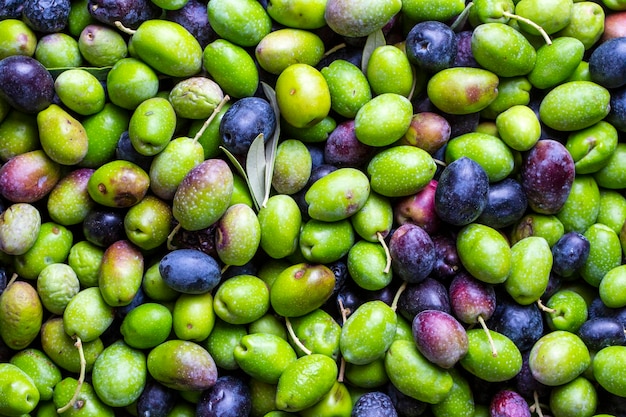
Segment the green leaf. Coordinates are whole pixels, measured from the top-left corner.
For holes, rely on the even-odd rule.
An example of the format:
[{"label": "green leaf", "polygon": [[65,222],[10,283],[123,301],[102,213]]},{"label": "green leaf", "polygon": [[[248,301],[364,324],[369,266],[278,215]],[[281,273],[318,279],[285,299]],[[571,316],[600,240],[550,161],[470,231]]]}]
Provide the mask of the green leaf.
[{"label": "green leaf", "polygon": [[224,147],[220,145],[219,149],[223,151],[239,173],[244,179],[253,197],[253,201],[255,205],[256,210],[259,211],[259,206],[253,195],[252,187],[250,181],[246,172],[237,159],[233,154]]},{"label": "green leaf", "polygon": [[265,187],[266,163],[265,150],[265,139],[263,134],[261,132],[253,141],[248,151],[246,159],[246,171],[248,175],[251,193],[256,205],[260,207],[266,192]]},{"label": "green leaf", "polygon": [[60,74],[65,71],[75,69],[80,69],[88,72],[96,77],[100,81],[106,81],[108,74],[112,67],[111,65],[106,67],[65,67],[49,68],[48,70],[54,79]]},{"label": "green leaf", "polygon": [[261,205],[263,207],[265,206],[269,197],[272,183],[273,173],[277,147],[280,135],[280,112],[277,101],[275,91],[269,85],[262,81],[262,85],[265,95],[267,96],[274,111],[277,123],[276,128],[272,137],[268,142],[265,152],[266,167],[265,176],[265,193]]},{"label": "green leaf", "polygon": [[362,72],[366,73],[368,63],[372,53],[378,47],[386,45],[386,40],[384,35],[381,29],[376,30],[378,31],[373,32],[367,37],[362,56],[361,67]]}]

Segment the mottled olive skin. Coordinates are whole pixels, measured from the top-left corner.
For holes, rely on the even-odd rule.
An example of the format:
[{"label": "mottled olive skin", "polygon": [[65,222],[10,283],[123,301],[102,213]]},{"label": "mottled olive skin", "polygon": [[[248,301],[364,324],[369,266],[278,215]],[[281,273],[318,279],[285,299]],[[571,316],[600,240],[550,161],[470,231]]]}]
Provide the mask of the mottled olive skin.
[{"label": "mottled olive skin", "polygon": [[268,312],[270,305],[270,295],[268,286],[264,281],[253,275],[243,274],[232,277],[227,280],[220,286],[215,294],[213,305],[213,309],[218,317],[230,324],[245,324],[252,323],[260,319]]},{"label": "mottled olive skin", "polygon": [[575,162],[575,169],[577,174],[587,174],[596,172],[605,166],[616,149],[618,142],[618,133],[616,128],[611,124],[605,121],[601,121],[587,128],[573,132],[569,135],[565,145]]},{"label": "mottled olive skin", "polygon": [[354,168],[341,168],[325,176],[313,183],[305,195],[305,199],[308,205],[308,214],[313,218],[317,220],[328,221],[338,221],[349,217],[362,208],[370,194],[370,183],[366,175],[362,172]]},{"label": "mottled olive skin", "polygon": [[257,45],[264,36],[271,32],[272,27],[272,23],[270,18],[261,4],[254,0],[218,0],[208,4],[207,10],[209,23],[212,28],[220,37],[243,47],[253,47]]},{"label": "mottled olive skin", "polygon": [[72,116],[61,107],[52,103],[49,107],[37,114],[37,122],[40,140],[43,149],[50,158],[59,164],[68,165],[74,165],[80,162],[86,154],[88,149],[88,138],[85,130],[81,122]]},{"label": "mottled olive skin", "polygon": [[598,351],[593,358],[592,364],[594,377],[601,387],[614,394],[622,397],[626,391],[626,382],[622,373],[618,371],[626,362],[626,348],[622,346],[609,346]]},{"label": "mottled olive skin", "polygon": [[53,222],[43,222],[41,226],[35,242],[28,251],[20,255],[15,255],[14,260],[15,271],[23,278],[28,279],[36,279],[40,272],[49,264],[66,261],[73,242],[73,233],[66,227]]},{"label": "mottled olive skin", "polygon": [[349,37],[359,37],[366,36],[377,30],[382,28],[391,18],[401,10],[403,3],[399,0],[388,1],[346,0],[328,0],[326,6],[324,17],[329,27],[335,32],[341,35]]},{"label": "mottled olive skin", "polygon": [[[321,309],[317,309],[304,316],[290,318],[291,324],[296,335],[302,344],[314,353],[324,354],[334,359],[338,358],[339,352],[339,343],[341,331],[341,327],[330,314]],[[305,353],[295,343],[291,343],[299,357]]]},{"label": "mottled olive skin", "polygon": [[173,198],[173,215],[184,229],[192,231],[206,228],[216,222],[227,209],[233,192],[233,174],[226,162],[219,159],[208,159],[195,167],[184,177]]},{"label": "mottled olive skin", "polygon": [[235,44],[224,39],[217,39],[206,46],[203,52],[203,66],[211,76],[223,90],[227,94],[232,97],[239,98],[253,96],[258,87],[259,81],[259,72],[251,55],[243,48]]},{"label": "mottled olive skin", "polygon": [[57,383],[61,381],[61,373],[59,367],[42,351],[37,348],[28,348],[18,352],[12,356],[10,363],[16,366],[26,373],[33,381],[39,392],[40,396],[40,400],[50,400],[52,396],[54,387]]},{"label": "mottled olive skin", "polygon": [[261,229],[261,234],[260,247],[271,257],[277,259],[281,259],[294,253],[298,247],[298,239],[302,222],[302,215],[297,203],[292,196],[281,194],[277,194],[269,198],[265,206],[261,207],[258,213],[258,219]]},{"label": "mottled olive skin", "polygon": [[355,242],[354,232],[350,220],[346,219],[333,222],[324,222],[319,220],[311,219],[303,224],[301,230],[299,238],[299,245],[302,256],[308,261],[314,263],[323,263],[327,264],[337,261],[345,256]]},{"label": "mottled olive skin", "polygon": [[41,215],[35,206],[27,203],[17,203],[8,207],[0,213],[0,250],[5,253],[11,255],[21,255],[30,249],[34,244],[38,236],[41,225]]},{"label": "mottled olive skin", "polygon": [[99,398],[106,404],[113,407],[125,407],[137,400],[145,387],[147,378],[146,357],[142,351],[129,346],[121,340],[117,340],[102,351],[95,362],[92,371],[92,385]]},{"label": "mottled olive skin", "polygon": [[114,308],[105,302],[98,287],[90,287],[80,291],[69,301],[63,313],[63,327],[67,335],[71,337],[79,336],[83,342],[90,342],[96,340],[106,331],[113,322],[114,316]]},{"label": "mottled olive skin", "polygon": [[37,291],[44,307],[49,311],[55,314],[62,314],[67,304],[72,297],[80,291],[80,283],[75,272],[68,264],[62,263],[56,263],[49,265],[42,270],[37,278]]},{"label": "mottled olive skin", "polygon": [[115,63],[107,75],[107,92],[110,101],[114,104],[125,109],[134,110],[140,103],[149,98],[156,96],[159,88],[159,80],[155,70],[139,59],[129,57],[120,59]]},{"label": "mottled olive skin", "polygon": [[288,411],[300,411],[313,405],[319,401],[333,386],[336,380],[338,373],[338,368],[335,360],[325,355],[319,354],[311,354],[299,358],[288,366],[281,375],[278,381],[276,393],[276,406],[279,410]]},{"label": "mottled olive skin", "polygon": [[543,336],[535,343],[530,352],[529,361],[529,366],[533,376],[538,381],[549,386],[556,386],[565,384],[573,380],[585,371],[591,362],[590,354],[588,349],[579,337],[573,333],[561,330],[556,330]]},{"label": "mottled olive skin", "polygon": [[342,356],[347,362],[359,365],[363,365],[383,357],[385,353],[394,340],[396,329],[396,314],[388,305],[379,300],[363,303],[348,318],[342,328],[339,345]]},{"label": "mottled olive skin", "polygon": [[265,36],[261,40],[256,46],[254,53],[259,65],[265,70],[273,74],[278,75],[291,64],[300,63],[316,66],[323,56],[325,48],[322,40],[319,36],[312,32],[304,30],[291,28],[283,28],[271,32]]},{"label": "mottled olive skin", "polygon": [[217,377],[217,368],[211,355],[200,345],[194,342],[179,340],[169,340],[151,350],[147,357],[147,370],[152,377],[163,385],[177,390],[196,391],[206,390],[215,384]]},{"label": "mottled olive skin", "polygon": [[378,95],[384,93],[396,93],[408,97],[411,91],[413,84],[413,74],[411,65],[407,56],[402,50],[392,45],[385,45],[375,48],[368,61],[366,71],[367,78],[374,94]]},{"label": "mottled olive skin", "polygon": [[321,69],[322,74],[326,80],[330,91],[331,99],[331,108],[340,115],[350,118],[354,118],[358,110],[367,102],[372,98],[371,88],[365,75],[357,66],[346,60],[338,59],[331,62],[328,66]]},{"label": "mottled olive skin", "polygon": [[513,77],[527,74],[533,69],[536,58],[536,50],[524,36],[518,31],[507,24],[495,22],[484,23],[475,28],[472,35],[471,44],[472,53],[477,62],[484,68],[492,72],[500,77]]},{"label": "mottled olive skin", "polygon": [[2,377],[0,380],[0,391],[4,394],[0,400],[0,412],[8,416],[17,416],[29,413],[35,409],[41,398],[38,388],[30,376],[16,365],[9,363],[0,363],[0,370]]},{"label": "mottled olive skin", "polygon": [[522,305],[528,305],[538,300],[544,293],[548,285],[553,262],[552,252],[547,242],[544,238],[531,236],[520,241],[511,247],[511,271],[504,284],[505,289],[513,298],[518,303]]},{"label": "mottled olive skin", "polygon": [[495,382],[500,382],[508,380],[518,374],[522,367],[522,356],[516,345],[506,336],[500,333],[490,330],[489,331],[497,352],[497,356],[493,356],[490,344],[484,329],[479,328],[467,330],[468,342],[468,353],[464,358],[460,359],[460,363],[463,368],[472,374],[486,381]]},{"label": "mottled olive skin", "polygon": [[129,121],[131,116],[126,110],[112,103],[107,102],[102,110],[97,113],[82,119],[82,124],[88,136],[88,149],[86,154],[79,164],[79,166],[94,169],[105,163],[110,161],[114,158],[117,145],[121,135],[128,130]]},{"label": "mottled olive skin", "polygon": [[375,97],[363,105],[358,111],[354,119],[356,136],[359,141],[370,146],[383,147],[391,144],[403,137],[408,130],[412,119],[413,111],[411,102],[405,97],[396,93],[384,93]]},{"label": "mottled olive skin", "polygon": [[311,155],[308,149],[304,143],[295,139],[287,139],[280,142],[277,147],[272,180],[272,185],[277,192],[281,194],[294,194],[303,189],[307,184],[311,175],[312,163]]},{"label": "mottled olive skin", "polygon": [[328,114],[331,108],[331,98],[329,88],[323,76],[316,68],[304,63],[294,63],[285,68],[278,77],[275,87],[277,101],[282,117],[290,124],[297,128],[311,127],[323,120]]},{"label": "mottled olive skin", "polygon": [[99,204],[109,207],[130,207],[138,203],[148,192],[150,179],[147,173],[137,165],[131,162],[122,160],[114,160],[103,165],[96,170],[89,179],[87,186],[88,192],[91,198]]},{"label": "mottled olive skin", "polygon": [[[79,393],[77,399],[85,405],[78,410],[71,408],[65,412],[67,416],[92,415],[96,415],[104,417],[114,417],[115,415],[113,408],[107,405],[99,398],[90,382],[84,381],[80,387]],[[68,404],[79,387],[79,383],[77,379],[69,376],[59,382],[55,387],[53,394],[53,400],[52,404],[55,411],[60,408]]]},{"label": "mottled olive skin", "polygon": [[582,233],[589,227],[595,223],[600,209],[600,191],[596,182],[592,176],[588,175],[577,175],[573,181],[571,190],[565,203],[557,215],[564,227],[565,232],[576,231]]},{"label": "mottled olive skin", "polygon": [[[42,324],[41,329],[41,338],[42,348],[44,352],[53,362],[61,368],[70,372],[77,373],[80,371],[80,358],[78,350],[74,346],[75,340],[70,337],[65,331],[62,317],[52,317]],[[101,338],[98,338],[90,342],[83,342],[84,355],[86,363],[86,370],[90,372],[97,357],[104,348]]]},{"label": "mottled olive skin", "polygon": [[279,23],[286,26],[302,29],[315,29],[320,28],[326,25],[324,16],[327,0],[316,0],[312,1],[306,0],[279,0],[268,3],[266,11],[270,17]]},{"label": "mottled olive skin", "polygon": [[460,67],[443,69],[430,78],[427,85],[427,94],[434,105],[444,112],[452,114],[468,114],[478,112],[486,108],[497,98],[499,79],[494,72],[480,68]]},{"label": "mottled olive skin", "polygon": [[143,156],[151,156],[155,155],[163,150],[172,138],[176,127],[176,113],[173,106],[168,99],[157,96],[148,99],[139,104],[132,114],[129,123],[128,132],[131,143],[134,149]]},{"label": "mottled olive skin", "polygon": [[20,202],[31,203],[40,200],[50,192],[61,178],[61,166],[50,158],[43,150],[36,150],[18,155],[12,158],[0,167],[0,192],[5,199],[14,202]]},{"label": "mottled olive skin", "polygon": [[602,120],[610,113],[610,94],[608,90],[600,85],[590,81],[570,81],[559,85],[550,91],[542,100],[539,109],[539,114],[541,121],[551,128],[561,131],[573,131],[586,128]]},{"label": "mottled olive skin", "polygon": [[62,225],[67,226],[77,224],[83,221],[89,212],[96,205],[87,192],[87,186],[89,179],[95,170],[88,168],[79,168],[64,176],[51,191],[47,201],[47,206],[48,212],[52,220]]},{"label": "mottled olive skin", "polygon": [[[573,1],[569,0],[551,0],[547,1],[527,0],[521,0],[516,4],[515,13],[529,20],[540,26],[549,34],[555,33],[564,28],[570,23],[573,5]],[[539,30],[523,21],[519,21],[520,27],[526,32],[533,35],[539,35]]]},{"label": "mottled olive skin", "polygon": [[120,59],[127,57],[128,53],[128,47],[126,41],[120,32],[111,27],[100,24],[89,24],[82,29],[78,37],[78,46],[80,53],[89,64],[100,67],[113,65]]},{"label": "mottled olive skin", "polygon": [[153,68],[164,74],[175,77],[188,77],[199,72],[202,65],[202,49],[198,41],[180,24],[165,20],[154,19],[143,22],[132,36],[132,46],[135,54]]},{"label": "mottled olive skin", "polygon": [[599,223],[595,223],[582,234],[590,243],[589,254],[586,261],[580,269],[580,274],[585,281],[594,287],[598,287],[605,275],[612,269],[620,265],[621,259],[619,241],[619,237],[614,230],[603,224]]},{"label": "mottled olive skin", "polygon": [[281,272],[271,286],[270,295],[271,306],[277,314],[286,317],[296,317],[304,315],[322,306],[331,295],[335,285],[335,275],[328,267],[322,264],[312,264],[300,263],[291,266]]},{"label": "mottled olive skin", "polygon": [[168,98],[177,116],[190,119],[202,119],[206,120],[224,98],[224,93],[220,85],[216,82],[206,77],[196,76],[179,81],[172,89],[169,93]]},{"label": "mottled olive skin", "polygon": [[372,191],[386,197],[399,197],[408,196],[416,193],[426,186],[435,175],[436,165],[432,157],[425,151],[417,147],[406,145],[401,145],[382,150],[371,159],[367,167],[367,172],[369,176]]},{"label": "mottled olive skin", "polygon": [[71,69],[65,71],[58,76],[55,81],[55,91],[65,106],[71,110],[81,115],[89,115],[97,113],[104,107],[105,101],[105,92],[104,88],[97,78],[86,70],[80,69]]},{"label": "mottled olive skin", "polygon": [[17,111],[11,110],[8,104],[4,101],[6,108],[4,112],[0,111],[0,120],[3,120],[0,124],[0,134],[3,138],[2,146],[0,146],[0,160],[5,162],[15,156],[35,150],[40,149],[39,135],[36,122],[36,116],[27,114]]},{"label": "mottled olive skin", "polygon": [[244,265],[254,257],[260,244],[261,236],[261,229],[259,221],[252,208],[242,202],[229,207],[217,223],[216,240],[216,248],[218,255],[223,262],[228,265]]},{"label": "mottled olive skin", "polygon": [[496,182],[504,179],[510,175],[514,168],[515,163],[513,153],[509,147],[499,138],[485,133],[475,132],[471,132],[456,137],[449,141],[445,151],[445,157],[447,164],[464,156],[469,158],[480,164],[487,174],[490,182]]},{"label": "mottled olive skin", "polygon": [[[474,223],[464,227],[457,235],[457,250],[462,263],[468,271],[476,278],[484,282],[494,284],[505,282],[510,273],[512,265],[512,257],[511,250],[507,241],[497,230],[485,225]],[[498,259],[499,263],[492,262],[493,259]]]},{"label": "mottled olive skin", "polygon": [[116,307],[130,304],[141,285],[144,269],[144,261],[142,253],[130,242],[126,240],[121,240],[110,245],[105,251],[103,257],[98,279],[99,286],[103,299],[110,305]]},{"label": "mottled olive skin", "polygon": [[[431,404],[440,403],[450,392],[453,385],[453,379],[448,371],[432,363],[421,354],[413,340],[395,340],[389,348],[384,357],[385,368],[392,384],[403,394],[420,401]],[[419,381],[411,375],[420,375]]]},{"label": "mottled olive skin", "polygon": [[287,340],[275,335],[267,333],[252,333],[242,337],[238,344],[234,349],[234,357],[237,363],[242,370],[254,378],[266,383],[273,384],[277,384],[281,375],[289,365],[297,359],[296,353]]},{"label": "mottled olive skin", "polygon": [[19,350],[26,348],[38,335],[41,328],[43,317],[43,307],[35,289],[30,283],[23,281],[15,281],[4,290],[0,297],[0,336],[6,345],[12,349]]},{"label": "mottled olive skin", "polygon": [[553,87],[559,84],[568,78],[578,66],[582,60],[585,50],[584,44],[576,38],[563,36],[555,39],[550,45],[544,45],[537,50],[535,66],[527,76],[532,85],[541,89],[545,89]]},{"label": "mottled olive skin", "polygon": [[0,24],[0,29],[2,33],[2,37],[0,39],[0,59],[2,59],[12,55],[23,55],[32,57],[35,52],[37,42],[37,38],[34,33],[25,22],[17,19],[5,19]]}]

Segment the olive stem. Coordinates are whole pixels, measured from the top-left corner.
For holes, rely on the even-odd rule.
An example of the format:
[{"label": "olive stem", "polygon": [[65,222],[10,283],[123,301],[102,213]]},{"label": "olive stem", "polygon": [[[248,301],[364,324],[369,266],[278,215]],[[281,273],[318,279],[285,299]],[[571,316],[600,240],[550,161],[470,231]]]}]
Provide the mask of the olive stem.
[{"label": "olive stem", "polygon": [[345,370],[346,363],[345,360],[342,355],[342,357],[340,359],[340,364],[339,371],[337,379],[338,382],[343,382],[344,378]]},{"label": "olive stem", "polygon": [[376,235],[385,252],[386,258],[386,263],[385,267],[383,271],[385,274],[389,273],[391,266],[391,255],[388,247],[384,239],[384,238],[380,232],[377,232]]},{"label": "olive stem", "polygon": [[346,47],[347,46],[346,43],[341,43],[337,45],[325,52],[323,56],[325,57],[337,51]]},{"label": "olive stem", "polygon": [[399,299],[401,295],[407,287],[408,283],[407,281],[404,281],[395,293],[391,308],[394,312],[397,310],[397,306]]},{"label": "olive stem", "polygon": [[555,314],[559,311],[558,310],[548,307],[542,303],[541,299],[537,299],[537,304],[540,310],[541,310],[548,313]]},{"label": "olive stem", "polygon": [[469,2],[465,7],[463,11],[459,14],[455,20],[450,26],[451,29],[456,32],[457,29],[463,26],[466,21],[468,15],[470,10],[474,5],[474,3],[473,2]]},{"label": "olive stem", "polygon": [[486,334],[491,347],[493,357],[497,357],[498,355],[497,348],[496,350],[495,344],[488,328],[483,317],[479,315],[477,319],[479,323],[480,323],[484,330]]},{"label": "olive stem", "polygon": [[86,365],[86,360],[84,354],[82,342],[81,338],[78,336],[74,336],[76,337],[76,341],[74,345],[78,350],[80,361],[80,372],[77,386],[75,391],[72,397],[68,403],[64,406],[56,410],[59,415],[64,412],[73,407],[77,400],[83,385],[85,379]]},{"label": "olive stem", "polygon": [[182,227],[180,223],[178,223],[173,229],[170,233],[167,238],[167,246],[168,250],[174,250],[178,248],[172,244],[173,239],[176,234],[180,229]]},{"label": "olive stem", "polygon": [[530,411],[535,413],[540,417],[544,417],[543,413],[542,412],[538,394],[536,390],[534,391],[533,392],[534,404],[530,407]]},{"label": "olive stem", "polygon": [[10,280],[9,281],[6,286],[5,289],[12,285],[17,279],[18,278],[18,274],[17,273],[13,273]]},{"label": "olive stem", "polygon": [[132,36],[137,31],[126,27],[119,21],[115,21],[114,23],[117,28],[124,33],[125,33]]},{"label": "olive stem", "polygon": [[302,344],[302,343],[297,336],[294,331],[291,323],[288,317],[285,317],[286,326],[289,334],[292,339],[297,346],[299,348],[307,355],[311,355],[312,351]]},{"label": "olive stem", "polygon": [[411,67],[413,78],[411,88],[411,89],[407,98],[410,100],[412,100],[414,94],[416,89],[417,81],[417,72],[415,67],[413,66]]},{"label": "olive stem", "polygon": [[350,313],[350,310],[344,307],[343,303],[341,299],[337,299],[339,300],[337,301],[339,305],[341,317],[342,317],[342,324],[346,323],[347,317]]},{"label": "olive stem", "polygon": [[[338,299],[337,301],[339,305],[341,317],[342,317],[342,326],[347,321],[347,317],[350,312],[349,309],[345,308],[341,299]],[[344,378],[345,370],[345,360],[343,356],[341,356],[340,361],[340,366],[337,380],[339,381],[337,382],[343,382]]]},{"label": "olive stem", "polygon": [[209,118],[205,121],[200,129],[196,134],[193,139],[194,142],[197,142],[204,133],[210,124],[216,116],[221,110],[222,108],[230,99],[229,95],[225,95],[218,105],[215,108]]},{"label": "olive stem", "polygon": [[552,43],[551,39],[545,30],[539,25],[531,20],[515,14],[506,11],[502,11],[503,16],[523,22],[536,29],[541,35],[544,39],[547,45],[551,45]]}]

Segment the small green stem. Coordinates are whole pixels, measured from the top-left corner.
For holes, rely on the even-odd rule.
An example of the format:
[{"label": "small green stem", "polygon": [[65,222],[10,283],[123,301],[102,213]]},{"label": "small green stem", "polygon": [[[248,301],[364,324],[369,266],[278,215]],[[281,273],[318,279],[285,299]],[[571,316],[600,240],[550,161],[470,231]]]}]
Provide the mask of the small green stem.
[{"label": "small green stem", "polygon": [[64,406],[57,409],[57,413],[60,414],[68,410],[76,404],[85,379],[86,367],[86,360],[84,354],[82,342],[80,337],[76,336],[76,341],[74,345],[78,350],[80,361],[80,372],[77,386],[75,391],[72,397],[68,403]]},{"label": "small green stem", "polygon": [[545,30],[539,25],[531,20],[515,14],[505,11],[501,14],[506,17],[517,20],[526,24],[536,29],[541,35],[545,39],[546,44],[551,45],[552,43],[551,39]]},{"label": "small green stem", "polygon": [[377,232],[376,235],[385,252],[386,258],[386,263],[385,267],[383,271],[386,274],[390,272],[392,258],[387,244],[386,243],[384,238],[380,232]]},{"label": "small green stem", "polygon": [[285,317],[286,326],[289,334],[292,339],[297,346],[298,347],[307,355],[311,355],[312,351],[305,346],[299,339],[296,334],[288,317]]},{"label": "small green stem", "polygon": [[394,312],[397,310],[397,305],[399,301],[399,298],[406,288],[408,284],[405,280],[397,290],[392,303],[391,307]]},{"label": "small green stem", "polygon": [[223,107],[230,99],[229,95],[225,95],[218,105],[213,111],[209,118],[205,121],[200,129],[196,134],[193,139],[194,142],[197,142],[204,133],[210,124]]}]

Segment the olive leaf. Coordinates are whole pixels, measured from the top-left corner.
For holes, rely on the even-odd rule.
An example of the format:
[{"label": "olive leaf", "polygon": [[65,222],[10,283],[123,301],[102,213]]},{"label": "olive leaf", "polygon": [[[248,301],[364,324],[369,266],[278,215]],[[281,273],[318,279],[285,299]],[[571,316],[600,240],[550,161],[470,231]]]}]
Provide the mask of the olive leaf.
[{"label": "olive leaf", "polygon": [[363,73],[366,73],[367,67],[370,57],[374,50],[380,46],[386,45],[386,40],[384,35],[381,29],[377,29],[379,30],[373,32],[367,37],[365,45],[363,50],[361,64],[361,69]]},{"label": "olive leaf", "polygon": [[49,68],[48,70],[55,80],[61,73],[68,70],[79,69],[86,71],[93,75],[100,81],[106,81],[108,74],[112,67],[110,66],[105,67],[63,67]]},{"label": "olive leaf", "polygon": [[264,136],[261,132],[253,141],[248,151],[246,159],[246,171],[248,176],[250,189],[253,199],[255,202],[255,206],[260,207],[266,192],[265,181],[267,165],[265,151],[265,140]]},{"label": "olive leaf", "polygon": [[269,100],[275,114],[276,122],[276,127],[272,137],[269,140],[265,150],[266,171],[265,172],[265,194],[261,204],[262,208],[265,206],[269,198],[272,182],[274,166],[276,156],[276,152],[280,134],[280,113],[274,89],[263,81],[262,85],[265,95]]},{"label": "olive leaf", "polygon": [[219,148],[224,152],[233,165],[244,179],[253,197],[253,202],[257,211],[259,210],[259,206],[256,200],[252,191],[252,187],[250,181],[246,172],[237,159],[233,154],[224,147],[220,146]]}]

